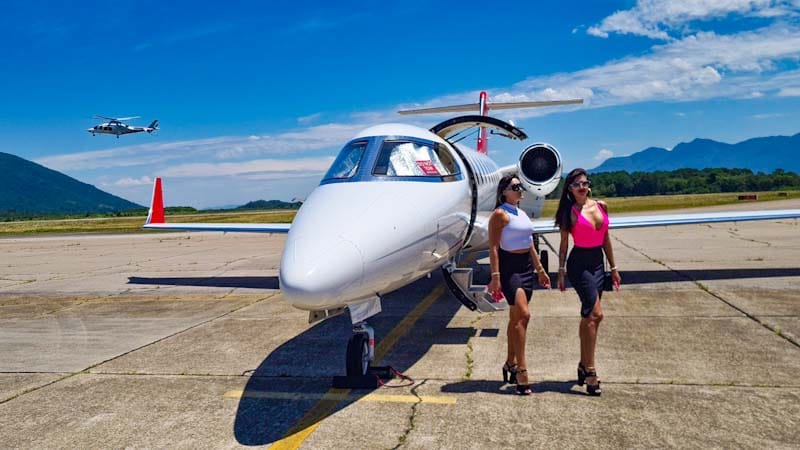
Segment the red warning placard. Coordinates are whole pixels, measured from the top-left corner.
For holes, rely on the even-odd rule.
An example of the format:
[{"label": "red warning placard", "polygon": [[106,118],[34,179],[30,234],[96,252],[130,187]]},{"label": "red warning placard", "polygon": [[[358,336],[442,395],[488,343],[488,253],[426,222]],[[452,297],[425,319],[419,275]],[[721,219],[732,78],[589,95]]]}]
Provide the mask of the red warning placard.
[{"label": "red warning placard", "polygon": [[440,175],[440,173],[434,164],[429,160],[417,160],[416,163],[417,165],[422,171],[425,175]]}]

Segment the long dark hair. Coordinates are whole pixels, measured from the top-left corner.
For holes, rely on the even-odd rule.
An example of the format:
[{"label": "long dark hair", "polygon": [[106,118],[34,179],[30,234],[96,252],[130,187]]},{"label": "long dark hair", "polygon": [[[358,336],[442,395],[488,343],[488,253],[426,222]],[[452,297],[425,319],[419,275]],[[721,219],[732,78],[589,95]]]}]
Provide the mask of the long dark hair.
[{"label": "long dark hair", "polygon": [[517,174],[512,174],[502,177],[498,184],[497,189],[496,202],[495,209],[501,205],[506,202],[504,193],[508,188],[514,178],[518,178]]},{"label": "long dark hair", "polygon": [[568,230],[572,228],[571,209],[575,202],[575,200],[569,190],[569,186],[577,178],[582,175],[588,177],[587,171],[582,168],[574,168],[567,176],[564,183],[558,207],[555,216],[555,224],[562,230]]}]

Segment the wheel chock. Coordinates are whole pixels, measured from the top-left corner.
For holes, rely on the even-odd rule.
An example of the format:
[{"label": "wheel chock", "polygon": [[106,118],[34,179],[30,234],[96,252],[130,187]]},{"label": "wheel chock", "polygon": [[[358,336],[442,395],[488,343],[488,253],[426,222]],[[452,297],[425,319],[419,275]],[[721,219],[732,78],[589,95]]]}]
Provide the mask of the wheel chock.
[{"label": "wheel chock", "polygon": [[393,379],[395,376],[389,366],[370,366],[365,375],[345,376],[334,376],[332,382],[333,388],[346,389],[375,389],[383,385],[387,381]]}]

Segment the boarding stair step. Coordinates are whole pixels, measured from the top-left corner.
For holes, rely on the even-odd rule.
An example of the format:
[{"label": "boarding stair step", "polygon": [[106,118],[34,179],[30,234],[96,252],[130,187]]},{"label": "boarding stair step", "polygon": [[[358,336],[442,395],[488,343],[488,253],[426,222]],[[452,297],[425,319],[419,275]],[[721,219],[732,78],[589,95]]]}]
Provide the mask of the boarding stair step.
[{"label": "boarding stair step", "polygon": [[449,263],[442,267],[446,282],[450,290],[462,304],[474,311],[489,312],[501,311],[508,308],[508,302],[504,299],[496,301],[488,291],[486,285],[477,285],[473,284],[473,268],[460,268],[451,263]]}]

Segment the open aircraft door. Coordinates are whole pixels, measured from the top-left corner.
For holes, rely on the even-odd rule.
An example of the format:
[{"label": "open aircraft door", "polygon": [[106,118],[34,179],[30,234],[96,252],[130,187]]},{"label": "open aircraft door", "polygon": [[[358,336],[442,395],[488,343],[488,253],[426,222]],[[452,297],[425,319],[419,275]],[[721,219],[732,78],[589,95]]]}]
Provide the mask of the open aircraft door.
[{"label": "open aircraft door", "polygon": [[430,131],[436,134],[450,143],[453,150],[462,161],[467,171],[471,193],[471,209],[468,228],[464,241],[467,246],[472,234],[477,213],[478,195],[476,176],[465,156],[455,144],[466,136],[459,136],[459,134],[470,128],[477,127],[486,128],[494,131],[494,134],[521,141],[527,138],[526,133],[519,128],[502,120],[488,116],[476,115],[467,115],[448,119],[432,127]]}]

